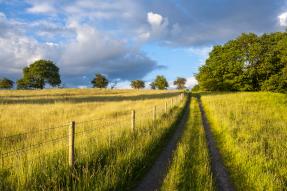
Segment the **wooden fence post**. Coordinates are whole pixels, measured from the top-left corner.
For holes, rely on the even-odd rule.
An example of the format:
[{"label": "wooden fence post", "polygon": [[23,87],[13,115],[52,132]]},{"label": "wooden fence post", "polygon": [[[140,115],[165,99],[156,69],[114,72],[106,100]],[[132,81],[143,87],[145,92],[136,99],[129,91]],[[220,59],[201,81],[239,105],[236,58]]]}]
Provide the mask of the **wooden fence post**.
[{"label": "wooden fence post", "polygon": [[69,128],[69,166],[70,168],[74,168],[75,158],[75,121],[72,121]]},{"label": "wooden fence post", "polygon": [[131,127],[133,133],[135,130],[135,110],[132,110],[131,115]]}]

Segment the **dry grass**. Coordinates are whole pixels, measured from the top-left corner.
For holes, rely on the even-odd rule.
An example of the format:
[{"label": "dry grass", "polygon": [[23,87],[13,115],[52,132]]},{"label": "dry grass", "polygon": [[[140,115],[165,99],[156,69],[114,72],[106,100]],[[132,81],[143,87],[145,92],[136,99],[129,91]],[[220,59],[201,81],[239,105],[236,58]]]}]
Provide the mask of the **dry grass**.
[{"label": "dry grass", "polygon": [[[49,189],[69,190],[72,185],[77,188],[83,188],[97,190],[109,190],[132,186],[134,180],[138,178],[136,170],[143,171],[156,150],[170,130],[183,106],[183,102],[171,113],[165,114],[165,102],[170,103],[172,97],[177,102],[179,92],[173,91],[100,90],[89,89],[84,90],[59,90],[25,91],[2,91],[0,97],[0,137],[8,137],[0,140],[1,154],[27,148],[30,150],[19,151],[10,157],[6,157],[1,161],[2,167],[0,174],[2,184],[0,188],[8,190],[32,189],[36,190]],[[69,176],[69,169],[67,169],[67,131],[70,126],[64,125],[73,120],[76,121],[76,148],[77,166],[73,172],[74,176],[72,182]],[[132,132],[130,126],[130,115],[132,109],[136,110],[136,132]],[[152,108],[157,105],[157,116],[166,120],[157,120],[157,128],[151,125],[153,113]],[[50,130],[42,130],[52,127],[58,127]],[[50,141],[42,146],[37,144]],[[33,145],[37,145],[34,150],[30,149]],[[9,137],[19,133],[20,135]]]}]

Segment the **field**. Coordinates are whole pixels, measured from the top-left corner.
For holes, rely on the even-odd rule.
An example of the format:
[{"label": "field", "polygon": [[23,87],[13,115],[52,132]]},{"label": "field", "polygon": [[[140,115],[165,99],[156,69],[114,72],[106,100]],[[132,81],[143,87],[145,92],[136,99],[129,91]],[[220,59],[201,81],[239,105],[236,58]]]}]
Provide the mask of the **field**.
[{"label": "field", "polygon": [[[1,163],[0,178],[1,190],[45,190],[49,189],[64,190],[72,187],[85,190],[116,190],[131,187],[146,169],[156,153],[156,151],[170,133],[182,110],[183,104],[179,97],[179,91],[143,91],[121,90],[73,90],[15,91],[0,91],[0,133]],[[76,122],[75,149],[75,165],[72,171],[68,168],[68,132],[71,120]],[[135,110],[135,128],[131,129],[131,110]],[[154,116],[154,106],[156,106],[156,116]]]},{"label": "field", "polygon": [[[135,90],[59,89],[57,90],[13,91],[0,91],[0,152],[1,156],[0,167],[0,190],[130,190],[134,189],[157,160],[184,119],[184,131],[176,146],[175,150],[170,151],[172,157],[165,159],[171,162],[157,190],[219,190],[217,176],[221,173],[214,168],[214,158],[210,149],[209,139],[206,135],[206,122],[208,122],[211,130],[215,145],[221,155],[222,161],[230,177],[230,181],[236,190],[286,190],[287,186],[287,114],[287,95],[283,94],[262,92],[220,93],[203,93],[193,94],[191,104],[187,105],[188,96],[181,98],[181,91]],[[75,123],[75,149],[74,160],[71,159],[71,125]],[[203,105],[204,111],[199,109],[199,98]],[[207,119],[201,116],[206,113]],[[187,118],[182,116],[188,114]]]},{"label": "field", "polygon": [[237,93],[215,94],[217,93],[203,95],[201,98],[210,123],[218,146],[220,150],[233,182],[237,190],[286,190],[287,186],[287,130],[287,96],[284,94],[268,93],[261,92],[259,93]]}]

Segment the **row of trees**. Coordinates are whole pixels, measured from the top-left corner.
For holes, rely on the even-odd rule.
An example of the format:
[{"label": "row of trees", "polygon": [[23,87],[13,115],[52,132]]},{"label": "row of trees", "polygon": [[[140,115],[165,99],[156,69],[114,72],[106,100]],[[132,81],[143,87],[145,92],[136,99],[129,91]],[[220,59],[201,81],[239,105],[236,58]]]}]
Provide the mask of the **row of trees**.
[{"label": "row of trees", "polygon": [[[156,89],[163,90],[168,88],[169,87],[168,82],[164,76],[160,75],[158,75],[155,79],[154,81],[149,84],[151,88],[152,89]],[[93,87],[100,88],[105,88],[108,86],[109,82],[109,81],[104,75],[100,74],[96,74],[95,78],[91,81]],[[145,82],[141,80],[132,80],[130,86],[134,89],[141,89],[145,88]],[[174,81],[174,85],[176,85],[177,89],[182,89],[186,88],[185,86],[186,82],[186,79],[181,77],[179,77]]]},{"label": "row of trees", "polygon": [[264,91],[287,92],[287,32],[278,32],[258,36],[252,33],[248,34],[243,34],[234,40],[232,40],[221,46],[215,46],[209,56],[205,64],[199,70],[199,72],[196,77],[199,83],[199,86],[195,87],[197,89],[215,91]]},{"label": "row of trees", "polygon": [[[53,87],[59,86],[61,85],[61,81],[59,72],[59,68],[51,61],[47,60],[39,60],[28,66],[23,69],[23,78],[16,81],[17,89],[44,89],[45,85],[49,85]],[[94,79],[91,82],[93,87],[100,88],[107,88],[109,81],[104,75],[100,74],[96,74]],[[164,76],[159,75],[150,85],[152,89],[159,89],[163,90],[168,88],[168,82]],[[0,79],[0,89],[12,89],[15,83],[11,80],[6,78],[2,78],[4,79]],[[132,80],[130,86],[135,89],[140,89],[145,88],[145,82],[141,80]],[[178,77],[176,81],[174,81],[174,85],[176,85],[178,89],[184,89],[185,87],[186,79]]]}]

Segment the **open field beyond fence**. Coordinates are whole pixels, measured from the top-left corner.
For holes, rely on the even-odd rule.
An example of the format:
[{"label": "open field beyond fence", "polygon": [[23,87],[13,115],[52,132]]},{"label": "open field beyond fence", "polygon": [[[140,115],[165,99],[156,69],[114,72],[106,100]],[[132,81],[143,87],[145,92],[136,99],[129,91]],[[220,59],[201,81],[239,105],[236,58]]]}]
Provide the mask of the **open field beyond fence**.
[{"label": "open field beyond fence", "polygon": [[[1,164],[0,168],[1,188],[5,190],[15,190],[32,189],[36,190],[76,188],[98,190],[113,190],[131,187],[148,165],[148,161],[152,159],[155,151],[171,130],[172,124],[176,122],[184,104],[183,99],[178,91],[144,91],[122,90],[117,91],[101,90],[44,90],[40,91],[6,91],[0,92],[0,132]],[[76,148],[71,150],[72,142]],[[72,127],[75,131],[71,134]],[[71,143],[71,136],[74,138]]]}]

